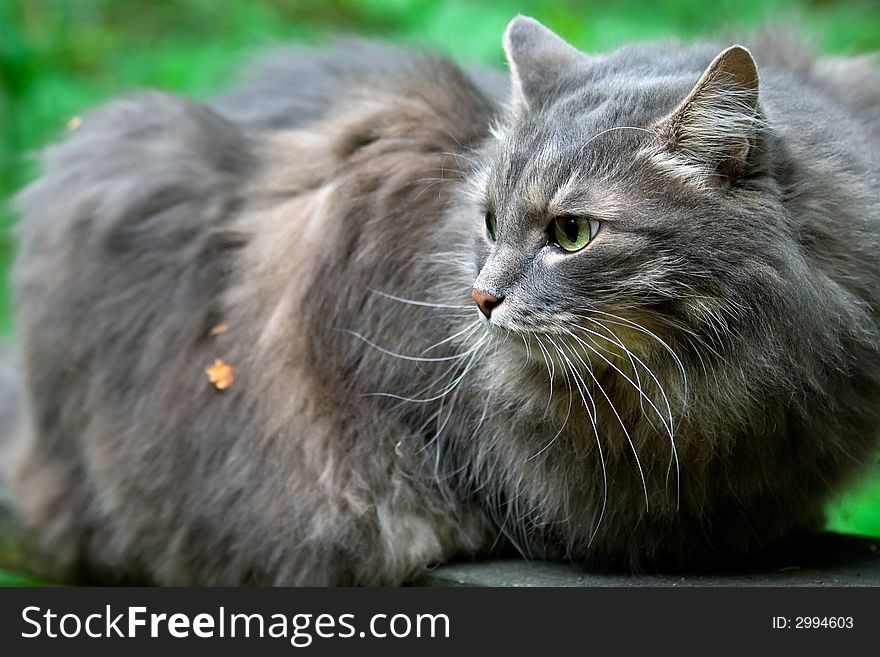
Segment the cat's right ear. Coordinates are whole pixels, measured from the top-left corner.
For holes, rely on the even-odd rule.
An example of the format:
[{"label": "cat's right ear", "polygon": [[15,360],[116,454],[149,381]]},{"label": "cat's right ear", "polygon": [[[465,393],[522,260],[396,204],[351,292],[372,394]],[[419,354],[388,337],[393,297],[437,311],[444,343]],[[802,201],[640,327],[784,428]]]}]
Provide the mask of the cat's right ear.
[{"label": "cat's right ear", "polygon": [[513,102],[516,107],[527,109],[539,103],[549,90],[555,77],[554,73],[575,64],[583,59],[584,55],[553,32],[534,19],[521,15],[516,17],[508,24],[503,41],[504,48],[511,73]]}]

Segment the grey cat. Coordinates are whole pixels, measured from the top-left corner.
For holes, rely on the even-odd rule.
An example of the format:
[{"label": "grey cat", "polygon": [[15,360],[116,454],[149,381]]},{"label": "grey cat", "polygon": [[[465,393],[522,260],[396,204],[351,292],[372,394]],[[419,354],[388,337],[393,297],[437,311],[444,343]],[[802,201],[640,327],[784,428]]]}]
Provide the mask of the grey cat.
[{"label": "grey cat", "polygon": [[518,17],[504,35],[511,75],[465,71],[443,58],[353,43],[327,52],[290,51],[266,63],[237,90],[205,105],[159,93],[142,93],[95,110],[66,142],[45,151],[45,174],[21,195],[21,247],[14,273],[23,401],[4,457],[5,475],[22,516],[60,560],[102,574],[178,584],[397,584],[435,562],[515,549],[532,558],[573,560],[596,568],[698,568],[758,554],[793,534],[819,528],[823,502],[872,461],[880,430],[880,209],[878,205],[880,78],[868,60],[815,61],[791,47],[754,48],[755,58],[741,46],[664,44],[627,47],[606,55],[583,55],[534,20]]}]

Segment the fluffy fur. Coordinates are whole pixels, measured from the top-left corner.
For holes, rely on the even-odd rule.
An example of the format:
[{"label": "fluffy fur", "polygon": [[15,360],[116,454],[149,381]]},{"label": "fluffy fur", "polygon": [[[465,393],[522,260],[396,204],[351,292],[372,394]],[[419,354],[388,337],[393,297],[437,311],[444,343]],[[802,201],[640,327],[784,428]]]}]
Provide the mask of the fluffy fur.
[{"label": "fluffy fur", "polygon": [[[4,457],[5,476],[23,516],[59,558],[105,575],[144,577],[161,583],[396,584],[433,562],[514,547],[529,556],[628,568],[692,567],[757,553],[794,532],[817,528],[825,498],[870,462],[878,437],[880,264],[876,106],[846,80],[880,82],[874,70],[860,62],[818,63],[756,47],[760,92],[743,48],[719,59],[724,46],[638,45],[601,56],[583,56],[534,21],[518,17],[505,35],[514,93],[502,102],[503,75],[465,72],[442,58],[351,44],[329,52],[290,51],[262,66],[249,83],[208,105],[148,92],[98,108],[66,142],[45,151],[45,175],[21,195],[21,247],[14,273],[24,404]],[[596,238],[580,252],[564,253],[548,239],[548,227],[558,215],[588,216],[602,222]],[[234,367],[235,383],[220,393],[203,372],[217,357]],[[473,285],[502,299],[488,320],[469,299]],[[486,211],[497,219],[497,241],[483,226]]]}]

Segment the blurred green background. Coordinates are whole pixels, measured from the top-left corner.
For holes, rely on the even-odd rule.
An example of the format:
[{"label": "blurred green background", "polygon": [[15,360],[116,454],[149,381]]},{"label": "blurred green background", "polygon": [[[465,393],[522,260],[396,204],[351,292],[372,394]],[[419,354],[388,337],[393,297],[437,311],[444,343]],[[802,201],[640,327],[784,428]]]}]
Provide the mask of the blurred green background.
[{"label": "blurred green background", "polygon": [[[274,43],[300,41],[317,43],[338,34],[357,34],[428,46],[447,52],[461,61],[503,65],[500,39],[507,21],[518,12],[534,16],[584,50],[601,51],[629,41],[673,37],[692,39],[715,34],[736,34],[765,23],[797,25],[801,33],[825,53],[852,54],[880,50],[880,2],[874,0],[839,2],[828,0],[703,0],[683,1],[661,0],[523,0],[517,1],[357,0],[292,1],[276,0],[0,0],[0,273],[0,336],[13,332],[6,275],[15,244],[9,232],[16,218],[9,202],[12,195],[38,173],[31,155],[36,148],[63,137],[68,120],[100,101],[134,88],[155,87],[201,97],[225,87],[242,62]],[[831,508],[830,527],[839,531],[880,537],[880,464],[871,478]]]}]

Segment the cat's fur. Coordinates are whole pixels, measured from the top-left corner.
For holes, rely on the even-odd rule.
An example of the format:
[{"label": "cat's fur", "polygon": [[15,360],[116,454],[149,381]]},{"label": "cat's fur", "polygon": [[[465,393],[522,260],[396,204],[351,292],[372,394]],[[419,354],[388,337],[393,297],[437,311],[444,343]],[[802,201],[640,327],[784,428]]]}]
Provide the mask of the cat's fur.
[{"label": "cat's fur", "polygon": [[[63,561],[166,583],[394,584],[432,563],[512,544],[527,555],[625,567],[693,567],[760,551],[795,531],[818,527],[823,501],[870,460],[877,445],[880,380],[880,236],[877,99],[848,81],[880,82],[875,70],[861,61],[813,62],[787,52],[756,49],[760,92],[748,52],[716,45],[632,46],[604,56],[583,56],[534,21],[518,17],[505,35],[514,84],[508,100],[502,75],[469,75],[443,58],[354,45],[323,53],[294,51],[274,60],[241,89],[206,105],[159,93],[144,93],[99,108],[63,144],[46,150],[44,176],[22,194],[21,248],[13,276],[26,403],[4,464],[22,515]],[[586,214],[603,221],[594,242],[572,255],[547,242],[547,223],[558,213]],[[220,393],[204,374],[217,357],[234,367],[234,384]],[[503,300],[487,322],[469,299],[473,284]],[[487,208],[498,218],[497,243],[483,224]]]}]

